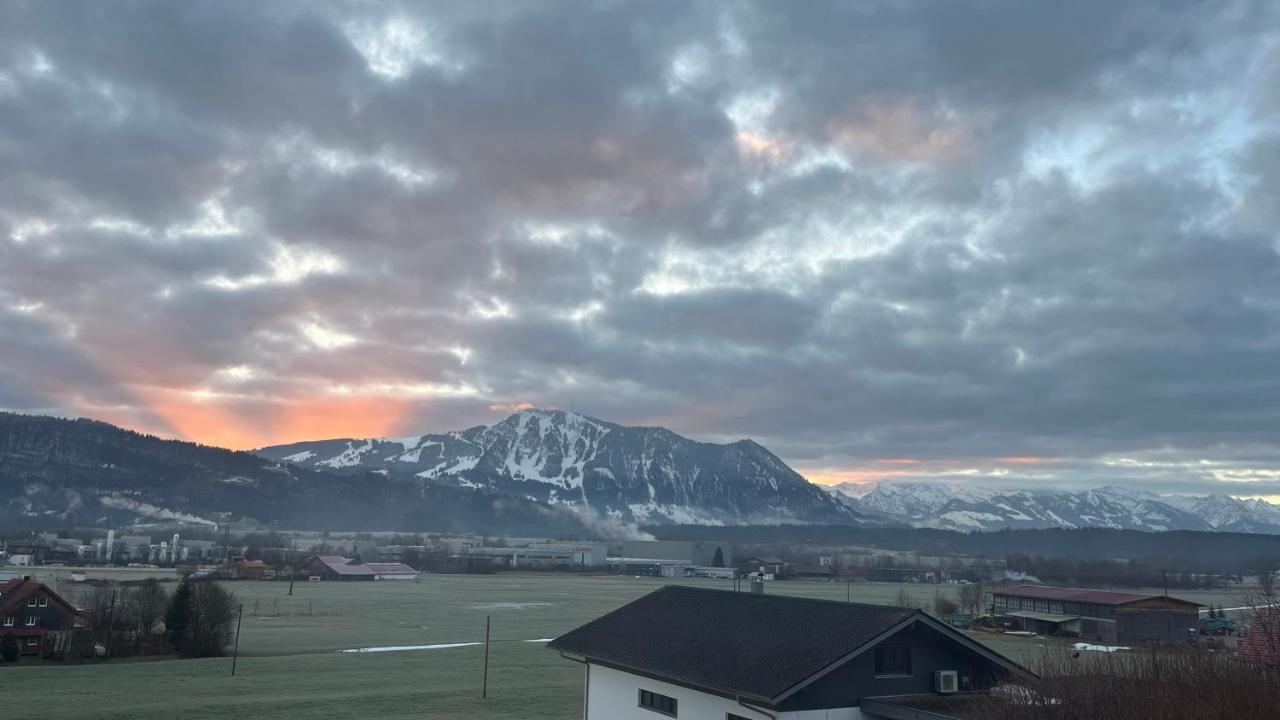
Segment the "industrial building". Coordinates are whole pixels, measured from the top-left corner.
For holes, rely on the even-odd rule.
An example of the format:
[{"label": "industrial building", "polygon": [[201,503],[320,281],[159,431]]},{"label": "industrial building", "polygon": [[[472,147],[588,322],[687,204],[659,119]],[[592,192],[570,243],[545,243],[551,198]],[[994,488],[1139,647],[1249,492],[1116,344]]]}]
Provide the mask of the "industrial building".
[{"label": "industrial building", "polygon": [[993,615],[1019,629],[1049,635],[1061,635],[1115,644],[1129,645],[1146,642],[1179,642],[1189,639],[1198,626],[1199,603],[1166,596],[1028,585],[1020,585],[993,591]]}]

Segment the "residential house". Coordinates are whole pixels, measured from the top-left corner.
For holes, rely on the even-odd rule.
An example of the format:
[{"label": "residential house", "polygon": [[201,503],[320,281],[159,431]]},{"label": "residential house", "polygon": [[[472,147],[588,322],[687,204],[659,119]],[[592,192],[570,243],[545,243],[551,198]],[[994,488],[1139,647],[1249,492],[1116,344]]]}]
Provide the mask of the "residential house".
[{"label": "residential house", "polygon": [[39,654],[43,640],[49,633],[71,628],[79,614],[76,608],[43,583],[31,580],[28,576],[0,583],[0,637],[13,636],[17,638],[23,654]]},{"label": "residential house", "polygon": [[584,665],[584,720],[656,720],[656,716],[725,720],[851,720],[884,717],[872,711],[882,705],[877,698],[939,692],[960,694],[986,690],[1005,679],[1029,673],[1014,662],[917,609],[912,609],[668,585],[551,641],[547,646]]},{"label": "residential house", "polygon": [[1169,596],[1053,587],[1025,584],[993,591],[994,615],[1020,629],[1042,634],[1061,635],[1124,645],[1146,642],[1179,642],[1189,639],[1198,627],[1199,604]]}]

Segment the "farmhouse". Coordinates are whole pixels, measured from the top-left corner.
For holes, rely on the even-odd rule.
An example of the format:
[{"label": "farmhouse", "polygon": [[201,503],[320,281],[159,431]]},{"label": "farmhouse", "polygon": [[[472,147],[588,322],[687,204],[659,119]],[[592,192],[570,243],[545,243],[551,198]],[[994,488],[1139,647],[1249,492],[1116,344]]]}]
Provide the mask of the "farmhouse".
[{"label": "farmhouse", "polygon": [[361,564],[355,560],[342,556],[318,555],[310,558],[304,563],[304,570],[308,575],[326,580],[348,581],[353,580],[373,580],[375,573],[368,566]]},{"label": "farmhouse", "polygon": [[1192,630],[1198,627],[1198,603],[1165,596],[1029,585],[1021,585],[993,591],[994,615],[1022,629],[1044,634],[1072,636],[1109,643],[1130,644],[1146,642],[1178,642],[1188,639]]},{"label": "farmhouse", "polygon": [[316,555],[310,558],[303,565],[304,572],[308,575],[326,580],[348,581],[353,580],[415,580],[419,574],[406,564],[395,562],[380,562],[363,564],[343,556]]},{"label": "farmhouse", "polygon": [[668,585],[548,643],[565,657],[584,664],[585,684],[584,720],[656,720],[656,714],[675,718],[845,720],[893,716],[902,709],[878,698],[936,693],[970,693],[988,689],[1003,679],[1027,674],[1019,665],[918,610]]},{"label": "farmhouse", "polygon": [[50,633],[70,628],[79,614],[75,608],[45,584],[23,577],[0,584],[0,637],[16,636],[23,654],[39,654],[43,639]]},{"label": "farmhouse", "polygon": [[402,563],[394,562],[381,562],[377,563],[368,563],[364,566],[368,568],[373,572],[374,580],[413,580],[417,579],[418,573],[412,568]]}]

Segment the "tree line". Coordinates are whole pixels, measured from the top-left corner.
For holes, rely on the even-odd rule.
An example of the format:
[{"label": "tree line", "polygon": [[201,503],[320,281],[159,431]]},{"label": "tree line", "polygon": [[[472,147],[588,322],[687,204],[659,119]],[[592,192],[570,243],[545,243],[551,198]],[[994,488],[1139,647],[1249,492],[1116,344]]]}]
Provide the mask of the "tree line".
[{"label": "tree line", "polygon": [[173,653],[188,658],[220,656],[231,641],[238,603],[234,594],[216,582],[184,576],[171,594],[153,577],[136,584],[97,587],[83,598],[85,628],[65,635],[49,654],[56,659],[141,656]]}]

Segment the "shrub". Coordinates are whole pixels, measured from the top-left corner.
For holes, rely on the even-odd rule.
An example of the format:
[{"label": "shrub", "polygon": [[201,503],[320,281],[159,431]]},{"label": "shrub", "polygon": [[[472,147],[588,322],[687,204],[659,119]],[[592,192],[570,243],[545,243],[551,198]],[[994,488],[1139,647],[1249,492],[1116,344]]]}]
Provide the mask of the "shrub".
[{"label": "shrub", "polygon": [[10,634],[0,638],[0,658],[5,662],[11,663],[19,661],[20,656],[20,646],[15,636]]}]

